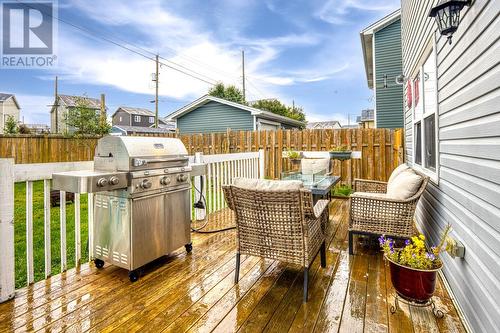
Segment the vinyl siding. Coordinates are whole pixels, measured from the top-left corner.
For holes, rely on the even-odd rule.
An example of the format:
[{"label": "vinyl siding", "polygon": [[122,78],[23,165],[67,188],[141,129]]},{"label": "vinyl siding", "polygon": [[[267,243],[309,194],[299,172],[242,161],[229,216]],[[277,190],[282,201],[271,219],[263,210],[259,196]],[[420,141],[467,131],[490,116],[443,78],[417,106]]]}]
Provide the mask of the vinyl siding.
[{"label": "vinyl siding", "polygon": [[177,127],[181,133],[197,133],[220,132],[224,132],[229,128],[232,130],[253,130],[253,117],[249,111],[244,110],[231,106],[222,104],[214,101],[211,101],[206,104],[178,118],[177,119]]},{"label": "vinyl siding", "polygon": [[[375,49],[375,72],[376,78],[375,82],[376,96],[376,122],[378,128],[402,128],[404,123],[403,116],[403,86],[395,83],[395,78],[402,73],[401,36],[401,21],[398,20],[378,31],[374,33]],[[387,88],[384,88],[384,75],[387,75]]]},{"label": "vinyl siding", "polygon": [[[439,185],[431,183],[418,205],[416,216],[418,225],[432,243],[436,243],[440,233],[446,223],[451,223],[453,229],[452,236],[462,242],[466,248],[465,259],[453,259],[447,255],[443,255],[444,267],[443,272],[472,330],[476,332],[500,332],[500,255],[500,57],[500,17],[500,1],[476,0],[470,8],[466,7],[462,12],[458,31],[453,35],[453,45],[447,44],[446,39],[437,35],[439,156]],[[402,0],[402,13],[403,65],[405,76],[410,76],[414,71],[437,27],[433,19],[426,17],[429,11],[438,1]],[[412,112],[407,108],[405,116],[407,163],[412,164]]]}]

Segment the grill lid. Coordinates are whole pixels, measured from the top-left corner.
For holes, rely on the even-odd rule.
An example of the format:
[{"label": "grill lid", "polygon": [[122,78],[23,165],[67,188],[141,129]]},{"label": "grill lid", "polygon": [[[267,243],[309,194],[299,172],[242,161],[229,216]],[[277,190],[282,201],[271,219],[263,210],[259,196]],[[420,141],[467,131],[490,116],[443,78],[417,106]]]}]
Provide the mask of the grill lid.
[{"label": "grill lid", "polygon": [[94,170],[117,171],[129,171],[170,166],[182,164],[187,164],[187,151],[181,140],[174,138],[114,136],[106,136],[99,140],[95,151],[94,166]]}]

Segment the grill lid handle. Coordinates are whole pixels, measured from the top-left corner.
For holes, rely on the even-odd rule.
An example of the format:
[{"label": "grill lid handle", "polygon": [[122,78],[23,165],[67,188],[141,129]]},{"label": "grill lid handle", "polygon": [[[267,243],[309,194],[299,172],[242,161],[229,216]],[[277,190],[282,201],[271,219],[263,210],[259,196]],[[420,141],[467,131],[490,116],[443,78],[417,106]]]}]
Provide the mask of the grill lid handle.
[{"label": "grill lid handle", "polygon": [[155,158],[151,159],[141,158],[134,158],[132,159],[132,163],[133,167],[144,166],[150,163],[159,163],[177,161],[185,161],[189,159],[186,157],[177,157],[173,158],[171,157],[169,158]]}]

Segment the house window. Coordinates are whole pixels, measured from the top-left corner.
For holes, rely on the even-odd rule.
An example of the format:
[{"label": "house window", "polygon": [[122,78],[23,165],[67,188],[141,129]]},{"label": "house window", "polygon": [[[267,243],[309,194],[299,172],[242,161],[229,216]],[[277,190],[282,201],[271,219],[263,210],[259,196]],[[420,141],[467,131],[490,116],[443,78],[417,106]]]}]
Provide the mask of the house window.
[{"label": "house window", "polygon": [[149,117],[149,123],[152,124],[154,123],[155,119],[155,117]]},{"label": "house window", "polygon": [[141,122],[141,116],[139,115],[135,115],[134,117],[134,121],[137,122]]},{"label": "house window", "polygon": [[119,116],[119,122],[122,122],[122,116]]},{"label": "house window", "polygon": [[433,49],[412,79],[412,96],[413,100],[412,105],[414,138],[414,166],[430,176],[433,180],[437,181],[437,166],[438,162],[437,149],[438,139],[436,134],[437,132],[437,83],[436,56]]}]

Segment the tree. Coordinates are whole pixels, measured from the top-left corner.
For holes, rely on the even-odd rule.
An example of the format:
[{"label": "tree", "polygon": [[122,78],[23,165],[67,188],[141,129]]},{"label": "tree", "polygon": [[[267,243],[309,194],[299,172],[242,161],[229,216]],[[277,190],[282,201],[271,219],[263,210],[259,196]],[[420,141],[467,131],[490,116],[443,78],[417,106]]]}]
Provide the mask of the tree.
[{"label": "tree", "polygon": [[255,108],[272,112],[276,114],[288,117],[297,120],[301,121],[305,121],[305,115],[301,107],[291,107],[286,105],[280,101],[276,99],[262,99],[264,100],[259,100],[252,103],[251,106]]},{"label": "tree", "polygon": [[65,115],[65,120],[68,126],[75,129],[74,134],[77,135],[104,135],[109,133],[112,127],[107,122],[101,123],[99,111],[90,107],[89,99],[83,98],[78,98],[76,102],[76,106],[68,111]]},{"label": "tree", "polygon": [[13,116],[9,115],[6,120],[4,124],[4,133],[7,134],[14,134],[18,133],[18,126],[17,122]]},{"label": "tree", "polygon": [[213,87],[209,89],[208,95],[224,99],[230,101],[242,104],[246,104],[242,91],[233,85],[230,85],[226,87],[223,83],[219,82]]}]

